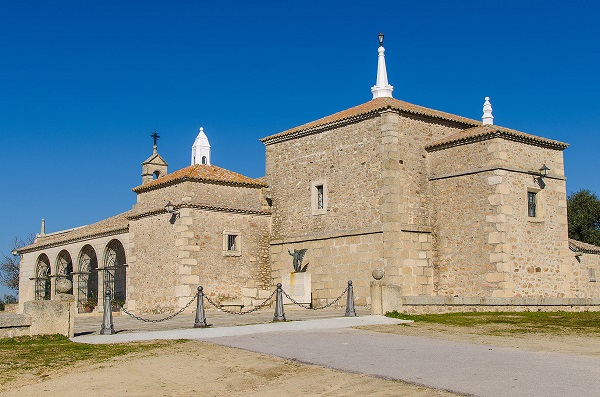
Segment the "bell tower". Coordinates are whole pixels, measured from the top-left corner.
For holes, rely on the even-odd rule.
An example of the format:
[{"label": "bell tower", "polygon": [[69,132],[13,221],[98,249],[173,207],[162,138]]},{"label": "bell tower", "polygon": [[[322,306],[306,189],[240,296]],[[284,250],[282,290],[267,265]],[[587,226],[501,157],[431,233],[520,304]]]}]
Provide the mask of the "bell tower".
[{"label": "bell tower", "polygon": [[157,141],[160,137],[155,131],[151,136],[154,142],[153,147],[153,154],[146,160],[142,164],[142,185],[146,184],[164,176],[168,174],[168,165],[164,159],[157,153]]}]

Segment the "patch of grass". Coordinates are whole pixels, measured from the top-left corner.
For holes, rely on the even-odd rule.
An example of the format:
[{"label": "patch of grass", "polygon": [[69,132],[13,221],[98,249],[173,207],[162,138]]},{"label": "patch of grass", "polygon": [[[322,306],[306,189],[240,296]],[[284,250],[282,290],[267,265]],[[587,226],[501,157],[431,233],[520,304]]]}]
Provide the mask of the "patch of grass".
[{"label": "patch of grass", "polygon": [[421,322],[463,327],[482,328],[494,328],[488,333],[493,334],[520,333],[561,333],[586,334],[594,336],[600,336],[600,312],[483,312],[413,315],[402,314],[396,311],[385,314],[389,317],[411,320]]},{"label": "patch of grass", "polygon": [[0,339],[0,385],[4,385],[5,383],[23,375],[32,375],[38,377],[46,377],[50,371],[67,366],[84,362],[95,363],[114,357],[131,353],[147,351],[181,342],[182,341],[164,341],[121,344],[108,344],[96,345],[76,343],[61,335],[7,338]]}]

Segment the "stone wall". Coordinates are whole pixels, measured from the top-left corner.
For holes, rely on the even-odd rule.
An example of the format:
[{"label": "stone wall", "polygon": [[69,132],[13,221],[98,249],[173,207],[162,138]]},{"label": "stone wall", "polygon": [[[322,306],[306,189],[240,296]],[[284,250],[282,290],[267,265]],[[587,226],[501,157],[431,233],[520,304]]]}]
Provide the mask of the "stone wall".
[{"label": "stone wall", "polygon": [[[574,297],[573,289],[577,282],[572,279],[573,267],[568,257],[566,205],[566,192],[561,151],[498,138],[446,148],[430,153],[430,175],[434,207],[434,240],[437,294],[442,295],[505,297]],[[527,191],[535,192],[538,203],[536,217],[528,216]],[[538,174],[543,163],[551,168],[549,176],[541,180]]]},{"label": "stone wall", "polygon": [[544,298],[540,297],[536,298],[531,297],[527,298],[461,297],[442,296],[430,297],[418,297],[405,297],[401,298],[400,303],[394,310],[407,314],[428,314],[433,313],[437,314],[459,312],[537,312],[539,311],[550,312],[560,311],[575,312],[600,311],[600,299],[596,298],[589,299],[575,298]]},{"label": "stone wall", "polygon": [[264,200],[261,186],[234,186],[221,183],[210,182],[184,181],[179,183],[139,193],[137,197],[137,204],[133,207],[136,213],[152,210],[161,209],[170,201],[174,205],[179,205],[183,203],[215,207],[241,209],[259,211],[264,209]]},{"label": "stone wall", "polygon": [[571,260],[574,269],[573,276],[573,282],[575,286],[573,292],[575,297],[580,298],[596,298],[600,297],[600,255],[596,254],[580,253],[570,252]]},{"label": "stone wall", "polygon": [[[218,302],[251,306],[269,295],[271,280],[269,249],[270,219],[262,186],[239,186],[210,182],[184,181],[179,183],[140,193],[130,224],[130,235],[132,256],[129,269],[130,285],[128,308],[139,313],[167,313],[182,308],[196,295],[198,286],[202,285],[207,296]],[[237,236],[238,252],[226,252],[226,242],[228,234]],[[162,212],[167,201],[180,207],[176,216]],[[188,310],[192,311],[195,307],[191,305]]]},{"label": "stone wall", "polygon": [[[427,143],[458,132],[463,126],[401,115],[394,111],[383,111],[372,118],[349,125],[323,130],[307,136],[267,145],[267,176],[273,200],[272,264],[276,281],[281,275],[278,271],[290,267],[287,249],[308,247],[326,255],[336,256],[331,261],[343,261],[338,264],[348,269],[357,265],[351,261],[354,242],[348,242],[348,235],[361,236],[365,228],[383,232],[380,240],[365,253],[374,259],[356,268],[357,274],[366,279],[360,281],[351,275],[359,294],[367,294],[370,272],[376,267],[384,267],[388,282],[399,284],[407,294],[431,294],[433,290],[433,274],[430,202],[427,154],[424,147]],[[315,215],[311,203],[311,187],[315,181],[325,181],[327,189],[327,212]],[[313,281],[322,279],[327,285],[338,288],[346,284],[346,271],[337,271],[327,275],[313,274]],[[313,287],[313,301],[335,297],[334,287],[322,289],[318,280]],[[302,246],[287,243],[302,240]],[[323,238],[334,234],[336,238]]]},{"label": "stone wall", "polygon": [[[307,248],[303,263],[308,265],[307,272],[311,273],[312,283],[312,301],[314,306],[322,306],[340,295],[347,286],[347,280],[353,280],[355,305],[370,305],[370,297],[369,284],[373,269],[383,267],[383,250],[382,231],[375,229],[369,230],[365,229],[347,234],[336,233],[308,236],[304,238],[271,241],[271,252],[272,274],[274,283],[280,282],[284,274],[293,272],[292,256],[289,255],[288,250]],[[338,305],[345,306],[345,300],[340,300]]]},{"label": "stone wall", "polygon": [[[272,235],[274,239],[318,233],[343,231],[381,226],[381,172],[382,164],[381,151],[380,121],[379,117],[296,139],[266,145],[266,178],[270,186],[273,203]],[[326,185],[328,201],[326,214],[312,215],[311,194],[312,182],[323,181]]]}]

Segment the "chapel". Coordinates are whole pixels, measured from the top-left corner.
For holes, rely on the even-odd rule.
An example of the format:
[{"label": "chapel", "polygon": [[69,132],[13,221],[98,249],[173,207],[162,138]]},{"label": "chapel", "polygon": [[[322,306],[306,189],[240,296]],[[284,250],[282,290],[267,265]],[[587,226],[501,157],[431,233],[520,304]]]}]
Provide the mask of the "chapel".
[{"label": "chapel", "polygon": [[131,210],[94,224],[48,234],[43,226],[34,243],[18,250],[21,260],[19,302],[54,297],[57,278],[69,278],[79,311],[102,310],[102,296],[107,289],[114,291],[114,299],[133,313],[167,313],[183,307],[194,297],[199,284],[214,301],[252,308],[271,294],[275,285],[292,271],[290,251],[306,249],[304,261],[311,276],[311,303],[318,306],[336,298],[349,280],[353,280],[356,305],[371,306],[374,269],[383,269],[383,283],[396,289],[406,304],[412,302],[423,306],[486,300],[506,307],[516,304],[535,307],[551,302],[559,306],[599,304],[600,288],[594,276],[600,267],[600,248],[568,239],[566,188],[563,154],[568,144],[496,125],[489,97],[485,97],[482,120],[476,120],[396,100],[387,76],[383,36],[379,36],[376,84],[371,89],[371,101],[261,139],[266,148],[266,175],[256,180],[212,164],[209,139],[201,128],[192,146],[190,166],[168,173],[168,165],[158,152],[156,131],[152,155],[142,163],[142,183],[133,189],[138,198]]}]

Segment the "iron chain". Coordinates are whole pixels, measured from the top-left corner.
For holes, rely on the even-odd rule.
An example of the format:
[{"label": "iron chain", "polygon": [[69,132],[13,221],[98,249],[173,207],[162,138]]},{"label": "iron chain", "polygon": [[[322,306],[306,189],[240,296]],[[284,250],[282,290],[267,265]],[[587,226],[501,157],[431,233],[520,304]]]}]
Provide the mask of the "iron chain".
[{"label": "iron chain", "polygon": [[308,306],[298,302],[285,292],[285,290],[282,290],[283,294],[293,303],[303,308],[311,310],[319,310],[327,308],[335,304],[347,293],[349,287],[345,287],[347,288],[341,293],[341,295],[331,302],[325,305],[318,307],[314,307]]},{"label": "iron chain", "polygon": [[133,318],[143,322],[152,323],[157,323],[169,320],[175,317],[180,314],[188,308],[196,299],[198,295],[197,293],[185,306],[178,311],[168,316],[161,319],[146,319],[135,315],[126,310],[123,306],[119,305],[119,310],[123,312]]},{"label": "iron chain", "polygon": [[240,315],[251,313],[260,309],[264,306],[270,301],[271,301],[276,292],[275,290],[268,298],[257,306],[255,306],[251,309],[246,311],[239,310],[241,311],[231,311],[223,308],[223,306],[218,304],[214,302],[206,295],[204,295],[204,298],[212,305],[219,310],[229,314]]}]

